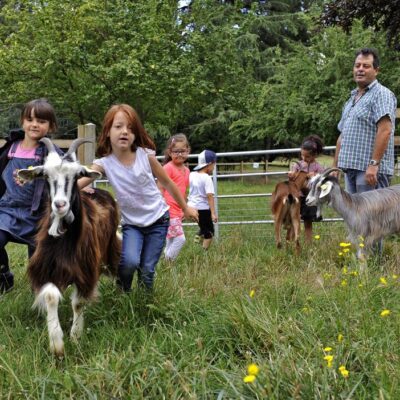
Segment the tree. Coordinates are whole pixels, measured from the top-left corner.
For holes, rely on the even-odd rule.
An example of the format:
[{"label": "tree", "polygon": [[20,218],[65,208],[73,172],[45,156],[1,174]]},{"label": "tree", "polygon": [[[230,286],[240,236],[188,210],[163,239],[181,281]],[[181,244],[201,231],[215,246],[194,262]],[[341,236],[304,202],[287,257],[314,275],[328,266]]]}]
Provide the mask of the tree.
[{"label": "tree", "polygon": [[322,14],[320,20],[323,26],[330,26],[337,25],[343,28],[346,32],[350,32],[353,23],[355,19],[360,19],[365,27],[373,27],[374,29],[386,31],[387,35],[388,44],[400,51],[400,0],[393,0],[389,1],[385,0],[335,0],[326,3]]}]

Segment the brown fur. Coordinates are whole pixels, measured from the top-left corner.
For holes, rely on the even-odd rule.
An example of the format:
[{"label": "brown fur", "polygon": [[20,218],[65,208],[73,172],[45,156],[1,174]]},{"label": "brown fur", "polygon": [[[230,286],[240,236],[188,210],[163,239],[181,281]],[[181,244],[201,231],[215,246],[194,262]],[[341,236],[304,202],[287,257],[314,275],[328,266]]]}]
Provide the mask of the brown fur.
[{"label": "brown fur", "polygon": [[300,204],[301,190],[307,188],[307,172],[299,171],[294,178],[288,181],[280,182],[276,185],[271,200],[271,208],[274,219],[275,240],[278,248],[281,248],[281,230],[282,224],[287,231],[286,240],[289,241],[295,241],[296,248],[296,252],[300,253],[300,244],[299,240],[300,232]]},{"label": "brown fur", "polygon": [[[70,284],[75,284],[79,295],[86,299],[92,298],[95,294],[100,274],[104,272],[116,276],[121,249],[121,244],[116,235],[119,222],[119,215],[116,203],[112,196],[106,191],[97,189],[93,195],[81,192],[75,187],[72,208],[76,219],[71,224],[64,226],[65,232],[61,237],[53,237],[48,235],[48,230],[51,223],[50,218],[50,205],[49,205],[41,222],[36,239],[37,243],[37,248],[30,260],[28,267],[28,275],[34,291],[38,293],[43,285],[50,282],[57,286],[61,292]],[[106,265],[106,269],[102,269],[102,265]]]}]

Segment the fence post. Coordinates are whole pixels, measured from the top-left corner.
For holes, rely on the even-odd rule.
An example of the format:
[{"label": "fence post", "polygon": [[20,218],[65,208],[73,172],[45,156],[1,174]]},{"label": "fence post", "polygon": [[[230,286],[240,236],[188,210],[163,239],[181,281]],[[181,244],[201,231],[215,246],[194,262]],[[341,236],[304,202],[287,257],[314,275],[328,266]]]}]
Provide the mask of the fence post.
[{"label": "fence post", "polygon": [[[217,216],[219,215],[218,206],[218,193],[217,174],[217,164],[216,162],[213,172],[213,181],[215,194],[214,195],[214,199],[215,211]],[[219,238],[219,219],[218,217],[217,223],[214,224],[214,235],[216,240],[220,239]]]},{"label": "fence post", "polygon": [[92,143],[87,143],[82,145],[78,148],[78,152],[77,154],[79,162],[84,165],[91,165],[95,157],[96,137],[96,125],[92,123],[90,123],[83,125],[78,125],[78,138],[87,139],[92,141]]},{"label": "fence post", "polygon": [[[266,156],[264,156],[264,172],[266,173],[268,169],[268,157]],[[268,175],[265,175],[265,184],[268,184],[269,178],[268,180]]]}]

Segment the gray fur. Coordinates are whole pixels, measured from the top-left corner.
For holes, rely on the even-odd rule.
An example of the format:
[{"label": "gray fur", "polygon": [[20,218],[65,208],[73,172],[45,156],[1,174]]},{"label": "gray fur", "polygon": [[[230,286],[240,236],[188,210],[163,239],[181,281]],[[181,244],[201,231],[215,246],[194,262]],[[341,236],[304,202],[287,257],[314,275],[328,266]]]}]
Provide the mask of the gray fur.
[{"label": "gray fur", "polygon": [[[357,194],[350,194],[341,188],[336,178],[329,176],[324,173],[313,178],[310,184],[310,191],[306,200],[307,204],[320,206],[324,203],[328,203],[344,220],[347,226],[349,233],[349,240],[359,248],[360,236],[364,238],[364,243],[366,251],[370,250],[372,245],[388,235],[400,232],[400,185],[395,185],[387,188],[379,189]],[[332,182],[332,188],[329,193],[324,197],[320,198],[322,186],[328,182]]]}]

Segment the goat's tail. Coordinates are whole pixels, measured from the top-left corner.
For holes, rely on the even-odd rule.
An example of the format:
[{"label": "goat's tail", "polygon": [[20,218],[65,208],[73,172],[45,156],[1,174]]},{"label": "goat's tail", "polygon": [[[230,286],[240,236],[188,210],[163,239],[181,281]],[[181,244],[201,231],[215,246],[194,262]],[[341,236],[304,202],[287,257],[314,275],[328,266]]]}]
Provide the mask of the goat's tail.
[{"label": "goat's tail", "polygon": [[40,312],[46,313],[48,305],[57,305],[62,299],[62,295],[60,291],[57,286],[52,283],[48,283],[41,287],[36,297],[32,307],[34,308],[38,308]]}]

